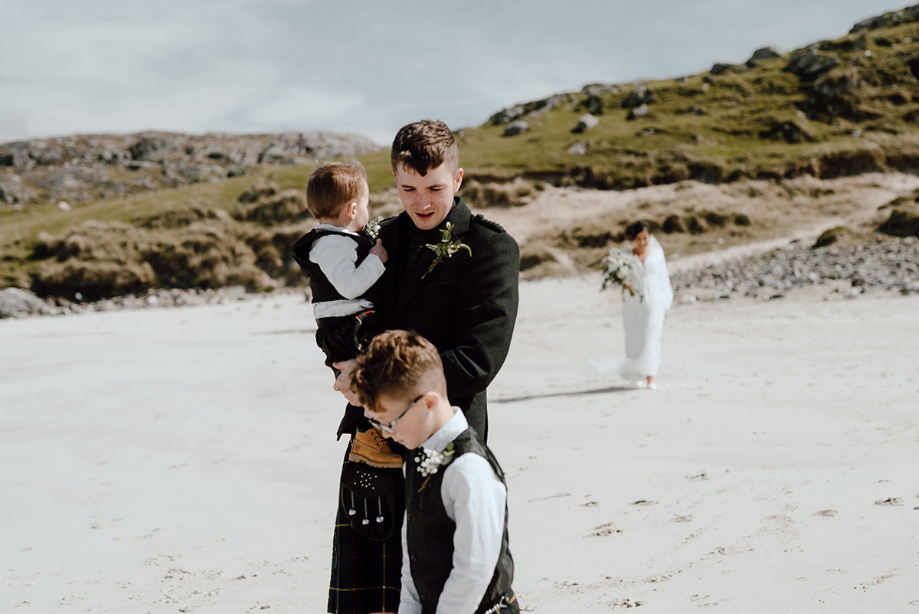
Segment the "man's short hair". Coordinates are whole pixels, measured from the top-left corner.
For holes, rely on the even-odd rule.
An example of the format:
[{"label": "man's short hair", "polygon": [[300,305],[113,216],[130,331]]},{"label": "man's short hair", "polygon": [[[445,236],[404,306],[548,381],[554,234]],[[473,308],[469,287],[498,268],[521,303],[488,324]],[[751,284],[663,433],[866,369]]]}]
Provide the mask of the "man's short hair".
[{"label": "man's short hair", "polygon": [[446,397],[446,384],[442,362],[437,349],[432,343],[417,333],[403,330],[389,330],[374,337],[366,353],[358,357],[356,366],[352,374],[352,389],[358,396],[362,405],[371,412],[381,412],[377,402],[382,394],[395,399],[412,397],[432,390]]},{"label": "man's short hair", "polygon": [[394,173],[400,165],[404,165],[424,177],[428,171],[446,163],[454,173],[459,167],[459,154],[457,145],[452,132],[443,121],[423,120],[402,127],[394,138],[391,153],[391,165]]},{"label": "man's short hair", "polygon": [[358,201],[364,196],[367,184],[367,172],[358,161],[348,163],[334,162],[326,163],[315,169],[309,176],[306,191],[307,205],[314,218],[334,218],[338,216],[342,207],[352,202]]}]

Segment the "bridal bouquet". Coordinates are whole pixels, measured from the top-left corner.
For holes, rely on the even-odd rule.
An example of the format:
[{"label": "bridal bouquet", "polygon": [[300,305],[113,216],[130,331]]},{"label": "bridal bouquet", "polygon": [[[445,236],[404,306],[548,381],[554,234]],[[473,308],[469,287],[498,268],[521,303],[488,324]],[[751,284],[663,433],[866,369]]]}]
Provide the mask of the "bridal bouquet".
[{"label": "bridal bouquet", "polygon": [[632,287],[638,277],[639,265],[637,257],[628,250],[613,248],[600,264],[604,275],[602,285],[604,290],[611,285],[617,285],[626,290],[634,297],[636,293]]}]

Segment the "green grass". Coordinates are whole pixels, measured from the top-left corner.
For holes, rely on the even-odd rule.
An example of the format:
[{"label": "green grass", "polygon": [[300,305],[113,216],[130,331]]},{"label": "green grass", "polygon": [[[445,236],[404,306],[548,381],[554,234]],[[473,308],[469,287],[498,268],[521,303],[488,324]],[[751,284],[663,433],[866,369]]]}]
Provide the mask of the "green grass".
[{"label": "green grass", "polygon": [[[861,84],[851,92],[853,112],[814,108],[809,101],[813,84],[800,82],[797,76],[783,71],[788,57],[763,61],[751,69],[708,77],[704,72],[681,81],[673,79],[646,82],[655,97],[648,116],[629,121],[621,103],[631,88],[625,84],[621,92],[602,95],[604,111],[597,127],[581,135],[571,132],[584,110],[575,107],[585,97],[579,92],[567,94],[567,102],[547,112],[526,117],[531,130],[515,137],[503,137],[504,126],[483,125],[458,131],[461,161],[469,179],[508,181],[518,176],[567,184],[619,189],[676,181],[692,176],[712,181],[746,177],[779,177],[815,171],[830,153],[874,150],[919,161],[919,84],[906,68],[906,62],[919,54],[919,22],[886,29],[849,35],[823,44],[843,62],[837,70],[856,70]],[[23,285],[38,264],[29,259],[30,247],[42,232],[56,235],[89,221],[130,223],[165,210],[196,208],[233,210],[239,195],[260,178],[276,182],[282,190],[304,190],[311,166],[262,166],[244,176],[161,191],[73,204],[71,212],[60,212],[54,204],[30,205],[21,211],[0,209],[0,283]],[[372,193],[379,193],[393,185],[387,149],[359,157],[366,168]],[[797,144],[785,142],[775,128],[786,122],[796,124],[808,137]],[[568,154],[569,146],[582,140],[588,144],[587,155]],[[126,171],[125,182],[137,176]],[[852,136],[857,128],[863,136]]]}]

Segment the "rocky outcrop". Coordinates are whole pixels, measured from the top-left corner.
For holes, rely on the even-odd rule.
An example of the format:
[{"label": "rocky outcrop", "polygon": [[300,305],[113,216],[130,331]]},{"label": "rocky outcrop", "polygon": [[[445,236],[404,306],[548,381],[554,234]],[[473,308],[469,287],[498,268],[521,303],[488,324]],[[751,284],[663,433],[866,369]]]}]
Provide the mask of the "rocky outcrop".
[{"label": "rocky outcrop", "polygon": [[244,174],[257,164],[308,164],[340,156],[357,156],[380,148],[365,137],[324,132],[295,132],[261,135],[193,135],[157,132],[146,132],[132,135],[80,135],[0,144],[0,203],[20,206],[33,202],[90,200],[220,179]]},{"label": "rocky outcrop", "polygon": [[796,75],[802,80],[807,81],[815,79],[840,64],[840,58],[834,54],[830,53],[821,52],[809,47],[793,51],[784,70]]},{"label": "rocky outcrop", "polygon": [[919,21],[919,5],[916,5],[895,11],[887,12],[881,15],[865,19],[855,24],[850,31],[850,34],[866,30],[872,30],[895,26],[905,23]]},{"label": "rocky outcrop", "polygon": [[621,106],[626,109],[631,109],[653,103],[654,99],[653,93],[651,91],[645,84],[637,84],[622,101]]},{"label": "rocky outcrop", "polygon": [[695,270],[683,271],[672,276],[673,288],[682,301],[729,299],[737,295],[765,299],[780,298],[791,290],[822,285],[849,296],[872,291],[891,291],[906,294],[919,293],[919,238],[909,237],[904,239],[896,239],[873,242],[853,247],[837,247],[833,245],[816,249],[793,245],[785,249],[778,249],[763,255],[742,258]]},{"label": "rocky outcrop", "polygon": [[46,315],[54,313],[55,309],[49,304],[31,292],[17,288],[0,289],[0,319],[4,318],[21,317],[31,315]]}]

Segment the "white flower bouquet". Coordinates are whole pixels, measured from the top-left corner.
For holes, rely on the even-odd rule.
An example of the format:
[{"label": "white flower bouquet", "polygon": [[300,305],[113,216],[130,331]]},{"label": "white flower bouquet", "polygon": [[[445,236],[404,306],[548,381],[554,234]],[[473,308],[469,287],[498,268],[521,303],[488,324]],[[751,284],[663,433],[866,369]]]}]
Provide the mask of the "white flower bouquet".
[{"label": "white flower bouquet", "polygon": [[[602,289],[604,290],[613,285],[621,287],[623,291],[628,291],[633,298],[637,293],[634,289],[635,281],[639,275],[639,262],[636,256],[628,250],[613,248],[600,264],[603,275]],[[642,298],[639,292],[639,298]]]}]

